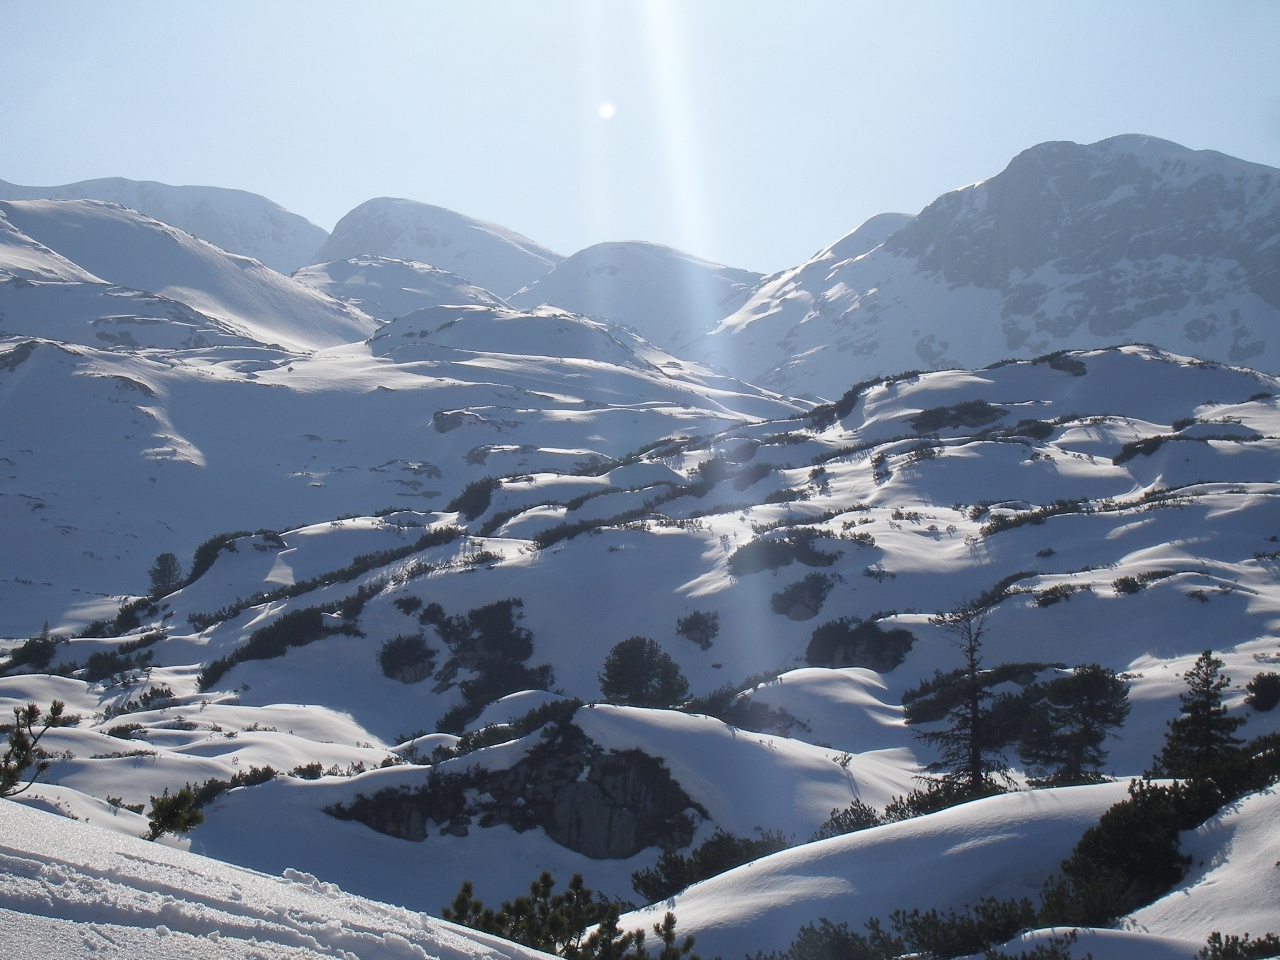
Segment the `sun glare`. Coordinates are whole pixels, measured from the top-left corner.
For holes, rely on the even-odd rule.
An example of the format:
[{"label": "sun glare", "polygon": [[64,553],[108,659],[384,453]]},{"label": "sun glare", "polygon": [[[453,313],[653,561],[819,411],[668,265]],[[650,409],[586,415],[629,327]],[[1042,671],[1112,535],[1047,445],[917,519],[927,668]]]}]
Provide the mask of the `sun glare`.
[{"label": "sun glare", "polygon": [[616,115],[617,109],[616,105],[612,101],[601,101],[597,109],[597,113],[600,118],[604,120],[610,120]]}]

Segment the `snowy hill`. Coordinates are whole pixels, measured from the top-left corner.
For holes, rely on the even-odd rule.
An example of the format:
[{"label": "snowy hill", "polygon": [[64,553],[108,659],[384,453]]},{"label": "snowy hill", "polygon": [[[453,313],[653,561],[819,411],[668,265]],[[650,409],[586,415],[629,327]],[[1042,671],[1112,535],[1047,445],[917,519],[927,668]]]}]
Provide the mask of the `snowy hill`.
[{"label": "snowy hill", "polygon": [[[299,350],[312,350],[360,339],[378,329],[373,319],[249,258],[229,254],[207,242],[121,206],[100,201],[35,200],[0,203],[0,213],[20,234],[54,251],[98,279],[181,302],[234,331],[257,342]],[[7,246],[20,242],[8,233],[0,239]]]},{"label": "snowy hill", "polygon": [[344,216],[314,258],[317,263],[368,256],[392,258],[427,264],[458,275],[473,283],[504,297],[546,275],[563,257],[505,227],[464,216],[443,208],[404,199],[380,198],[366,201]]},{"label": "snowy hill", "polygon": [[232,253],[252,257],[286,276],[314,259],[314,254],[329,236],[326,231],[264,197],[242,191],[215,187],[179,186],[120,178],[107,178],[57,186],[43,187],[24,186],[0,181],[0,200],[93,199],[119,204],[176,227]]},{"label": "snowy hill", "polygon": [[[0,445],[10,467],[0,479],[0,515],[12,546],[0,561],[4,631],[32,631],[44,620],[84,624],[114,606],[111,597],[145,587],[145,570],[157,554],[169,550],[185,555],[219,530],[289,527],[392,506],[443,506],[469,483],[488,475],[535,470],[569,470],[623,455],[672,432],[708,433],[732,424],[797,411],[796,405],[662,353],[624,330],[565,314],[541,316],[510,311],[473,317],[437,316],[425,331],[415,325],[422,311],[387,326],[372,340],[305,356],[237,339],[181,305],[95,284],[24,287],[0,283],[4,330],[23,336],[0,350],[6,429]],[[92,476],[67,466],[93,464]]]},{"label": "snowy hill", "polygon": [[[493,479],[457,513],[421,508],[237,535],[208,551],[200,577],[160,601],[131,633],[59,644],[52,666],[145,649],[152,661],[94,678],[17,672],[0,679],[0,706],[59,698],[84,719],[47,735],[57,761],[35,795],[97,822],[140,833],[143,819],[103,806],[106,795],[141,804],[160,791],[269,765],[282,776],[221,794],[190,837],[194,850],[272,874],[298,869],[365,896],[434,911],[468,878],[488,903],[520,893],[540,868],[632,900],[630,873],[654,865],[661,842],[687,849],[722,828],[739,836],[778,830],[796,846],[692,888],[674,901],[682,928],[720,955],[785,946],[799,924],[834,914],[852,924],[901,906],[958,906],[980,894],[1033,892],[1096,817],[1124,793],[1124,784],[1016,793],[836,839],[805,843],[832,810],[856,798],[880,809],[937,756],[902,723],[902,693],[958,656],[928,615],[985,593],[990,604],[987,661],[1095,662],[1131,675],[1130,719],[1107,743],[1109,772],[1124,779],[1149,765],[1196,654],[1213,647],[1234,682],[1227,703],[1250,737],[1280,730],[1280,714],[1246,707],[1242,684],[1280,662],[1274,631],[1280,598],[1275,559],[1280,380],[1133,347],[901,378],[865,388],[841,409],[772,420],[685,420],[682,436],[614,460],[554,455],[551,431],[572,424],[582,443],[627,408],[549,403],[541,414],[493,394],[505,412],[467,404],[440,416],[431,436],[437,444],[470,430],[494,440],[451,447]],[[296,388],[376,370],[372,397],[422,408],[414,376],[449,390],[532,390],[535,349],[565,345],[542,382],[608,384],[663,376],[612,328],[565,313],[457,306],[418,311],[387,326],[362,354],[345,347],[257,375]],[[1089,933],[1095,956],[1202,943],[1214,911],[1250,927],[1280,909],[1273,886],[1253,881],[1271,853],[1247,854],[1229,838],[1269,824],[1269,801],[1245,801],[1258,818],[1228,810],[1191,842],[1205,866],[1184,881],[1203,909],[1187,915],[1154,903],[1129,932]],[[614,644],[636,635],[654,638],[700,698],[685,712],[599,704],[601,667]],[[350,392],[325,408],[344,463],[368,457],[369,424],[406,421],[393,405],[371,412]],[[818,639],[862,622],[907,635],[905,646],[830,654]],[[517,651],[500,671],[470,658],[470,643]],[[316,626],[272,648],[261,630],[310,618]],[[390,667],[384,651],[419,637],[419,659]],[[693,638],[678,621],[700,610],[717,628]],[[912,862],[952,864],[925,889]],[[419,460],[389,476],[438,484]],[[185,389],[130,360],[133,372],[177,395]],[[39,584],[13,583],[14,595],[34,614]],[[270,471],[254,466],[256,489],[271,495]],[[43,344],[16,368],[57,357]],[[456,734],[496,724],[466,746]],[[1251,907],[1221,884],[1257,893]]]},{"label": "snowy hill", "polygon": [[1004,357],[1028,357],[1063,348],[1089,348],[1125,342],[1148,342],[1177,353],[1279,371],[1280,272],[1274,250],[1280,233],[1280,174],[1269,168],[1147,137],[1121,136],[1090,145],[1043,143],[1020,154],[998,176],[944,195],[870,251],[842,248],[843,241],[800,266],[766,279],[748,302],[687,355],[725,365],[736,375],[785,392],[836,396],[848,382],[899,370],[983,365]]},{"label": "snowy hill", "polygon": [[495,306],[501,304],[500,299],[486,290],[469,283],[453,273],[421,263],[370,256],[306,266],[294,273],[293,278],[329,296],[347,303],[376,318],[389,321],[422,308],[443,305],[475,304]]},{"label": "snowy hill", "polygon": [[643,338],[674,353],[742,305],[761,275],[713,263],[652,243],[603,243],[586,248],[557,264],[548,274],[508,297],[513,305],[526,308],[545,303],[585,315],[613,320],[632,326]]}]

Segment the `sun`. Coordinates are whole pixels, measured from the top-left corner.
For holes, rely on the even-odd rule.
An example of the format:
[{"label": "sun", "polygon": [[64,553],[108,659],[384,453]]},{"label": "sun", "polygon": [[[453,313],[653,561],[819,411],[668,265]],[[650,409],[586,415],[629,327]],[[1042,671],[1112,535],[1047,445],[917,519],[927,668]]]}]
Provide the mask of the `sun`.
[{"label": "sun", "polygon": [[598,116],[602,119],[609,120],[615,116],[617,111],[616,105],[611,101],[606,100],[601,102],[597,109]]}]

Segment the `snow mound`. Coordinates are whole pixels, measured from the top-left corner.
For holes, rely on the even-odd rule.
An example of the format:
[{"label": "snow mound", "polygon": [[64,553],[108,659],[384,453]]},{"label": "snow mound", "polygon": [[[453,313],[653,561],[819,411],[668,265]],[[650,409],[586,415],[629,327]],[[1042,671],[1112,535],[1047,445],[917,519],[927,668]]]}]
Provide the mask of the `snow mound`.
[{"label": "snow mound", "polygon": [[329,236],[326,231],[264,197],[244,191],[204,186],[174,186],[156,182],[106,178],[56,186],[23,186],[0,181],[0,200],[71,199],[94,199],[119,204],[176,227],[232,253],[252,257],[284,275],[313,260],[315,252]]},{"label": "snow mound", "polygon": [[[1033,897],[1082,835],[1108,807],[1126,797],[1127,782],[1013,793],[976,801],[926,816],[796,847],[757,860],[693,886],[669,900],[623,916],[623,928],[651,924],[670,908],[677,914],[680,932],[695,935],[700,954],[729,957],[786,949],[800,927],[826,917],[857,930],[868,917],[886,918],[896,909],[960,907],[984,897]],[[759,783],[758,790],[768,791],[769,783]]]},{"label": "snow mound", "polygon": [[537,280],[562,259],[560,255],[504,227],[465,216],[443,208],[404,199],[382,198],[365,201],[343,217],[315,257],[317,262],[350,259],[368,255],[426,263],[458,275],[503,297]]},{"label": "snow mound", "polygon": [[0,804],[0,930],[9,960],[43,960],[47,958],[127,957],[133,960],[242,957],[297,958],[356,956],[370,960],[497,958],[530,958],[543,956],[536,951],[407,910],[363,899],[291,868],[274,877],[108,831],[11,802]]}]

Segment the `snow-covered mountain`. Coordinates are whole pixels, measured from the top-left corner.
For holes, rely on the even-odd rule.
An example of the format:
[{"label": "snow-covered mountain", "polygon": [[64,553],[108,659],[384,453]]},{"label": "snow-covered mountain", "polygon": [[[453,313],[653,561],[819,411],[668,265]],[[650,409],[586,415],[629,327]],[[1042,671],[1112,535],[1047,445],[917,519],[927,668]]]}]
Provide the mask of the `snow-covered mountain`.
[{"label": "snow-covered mountain", "polygon": [[[179,301],[234,332],[257,342],[297,350],[314,350],[368,337],[379,326],[372,318],[250,259],[229,253],[173,227],[116,204],[93,200],[39,200],[0,202],[0,213],[12,229],[0,236],[0,244],[30,251],[30,241],[49,249],[101,281]],[[6,317],[6,329],[23,332],[20,326],[8,326],[14,318]]]},{"label": "snow-covered mountain", "polygon": [[326,231],[264,197],[238,190],[199,186],[176,186],[150,181],[135,181],[122,178],[105,178],[58,186],[42,187],[23,186],[0,181],[0,200],[87,199],[107,201],[134,209],[150,217],[179,228],[229,252],[258,259],[267,266],[285,275],[314,260],[314,255],[329,235]]},{"label": "snow-covered mountain", "polygon": [[426,264],[372,256],[311,265],[296,271],[293,278],[337,299],[345,302],[376,318],[389,321],[422,308],[443,305],[475,304],[497,306],[502,303],[500,298],[452,273]]},{"label": "snow-covered mountain", "polygon": [[543,276],[563,259],[560,255],[505,227],[468,217],[443,208],[404,199],[380,198],[366,201],[344,216],[314,258],[317,263],[371,256],[390,258],[427,264],[455,274],[504,298]]},{"label": "snow-covered mountain", "polygon": [[1029,148],[996,177],[944,195],[868,253],[836,244],[802,265],[764,280],[751,299],[687,355],[723,364],[738,376],[787,392],[835,396],[849,383],[896,370],[981,365],[1003,357],[1028,357],[1064,348],[1087,348],[1124,342],[1149,342],[1178,353],[1280,372],[1280,256],[1280,172],[1210,151],[1194,151],[1154,138],[1129,135],[1086,145],[1055,141]]},{"label": "snow-covered mountain", "polygon": [[705,261],[662,245],[634,242],[597,244],[580,251],[556,265],[548,274],[507,298],[513,305],[523,307],[551,304],[573,312],[628,324],[647,340],[674,353],[741,306],[762,275]]},{"label": "snow-covered mountain", "polygon": [[[1280,733],[1280,712],[1246,695],[1245,683],[1280,669],[1280,377],[1140,345],[1055,351],[1034,359],[985,361],[1075,341],[1200,335],[1191,312],[1221,324],[1192,346],[1251,352],[1275,299],[1273,182],[1264,169],[1136,137],[1086,147],[1052,143],[1027,151],[997,178],[942,198],[918,217],[878,216],[798,269],[761,281],[742,310],[681,350],[838,401],[820,406],[764,389],[650,342],[694,318],[673,277],[743,294],[733,271],[647,245],[603,245],[580,256],[603,284],[507,231],[421,205],[374,200],[346,233],[385,248],[337,254],[287,277],[130,209],[94,200],[0,201],[0,635],[0,709],[61,699],[72,717],[44,735],[52,766],[18,806],[0,800],[0,942],[21,930],[34,955],[237,956],[525,956],[523,952],[429,920],[467,879],[490,906],[524,892],[542,868],[635,904],[624,925],[651,924],[671,906],[703,956],[736,957],[785,947],[803,923],[864,921],[896,909],[958,907],[980,895],[1034,895],[1080,837],[1152,761],[1200,651],[1214,649],[1232,680],[1224,702],[1246,737]],[[905,723],[913,687],[960,662],[936,614],[968,600],[985,608],[984,663],[1017,665],[1000,692],[1023,693],[1081,663],[1124,674],[1131,713],[1106,743],[1108,783],[1034,790],[1012,750],[1011,793],[829,839],[813,839],[833,811],[857,800],[879,811],[912,789],[939,752]],[[1188,957],[1211,931],[1265,933],[1280,913],[1275,789],[1247,795],[1180,841],[1194,861],[1179,887],[1107,930],[1082,930],[1074,955]],[[643,894],[631,876],[719,834],[770,837],[787,848],[668,895]],[[609,662],[626,644],[677,670],[656,707],[607,702]],[[206,819],[184,838],[140,848],[149,800],[197,786]],[[621,291],[632,325],[540,302],[559,283],[566,298]],[[148,566],[162,551],[178,554],[181,583],[147,599]],[[871,369],[945,364],[970,350],[987,365],[869,379]],[[497,285],[427,255],[432,248],[493,269]]]}]

